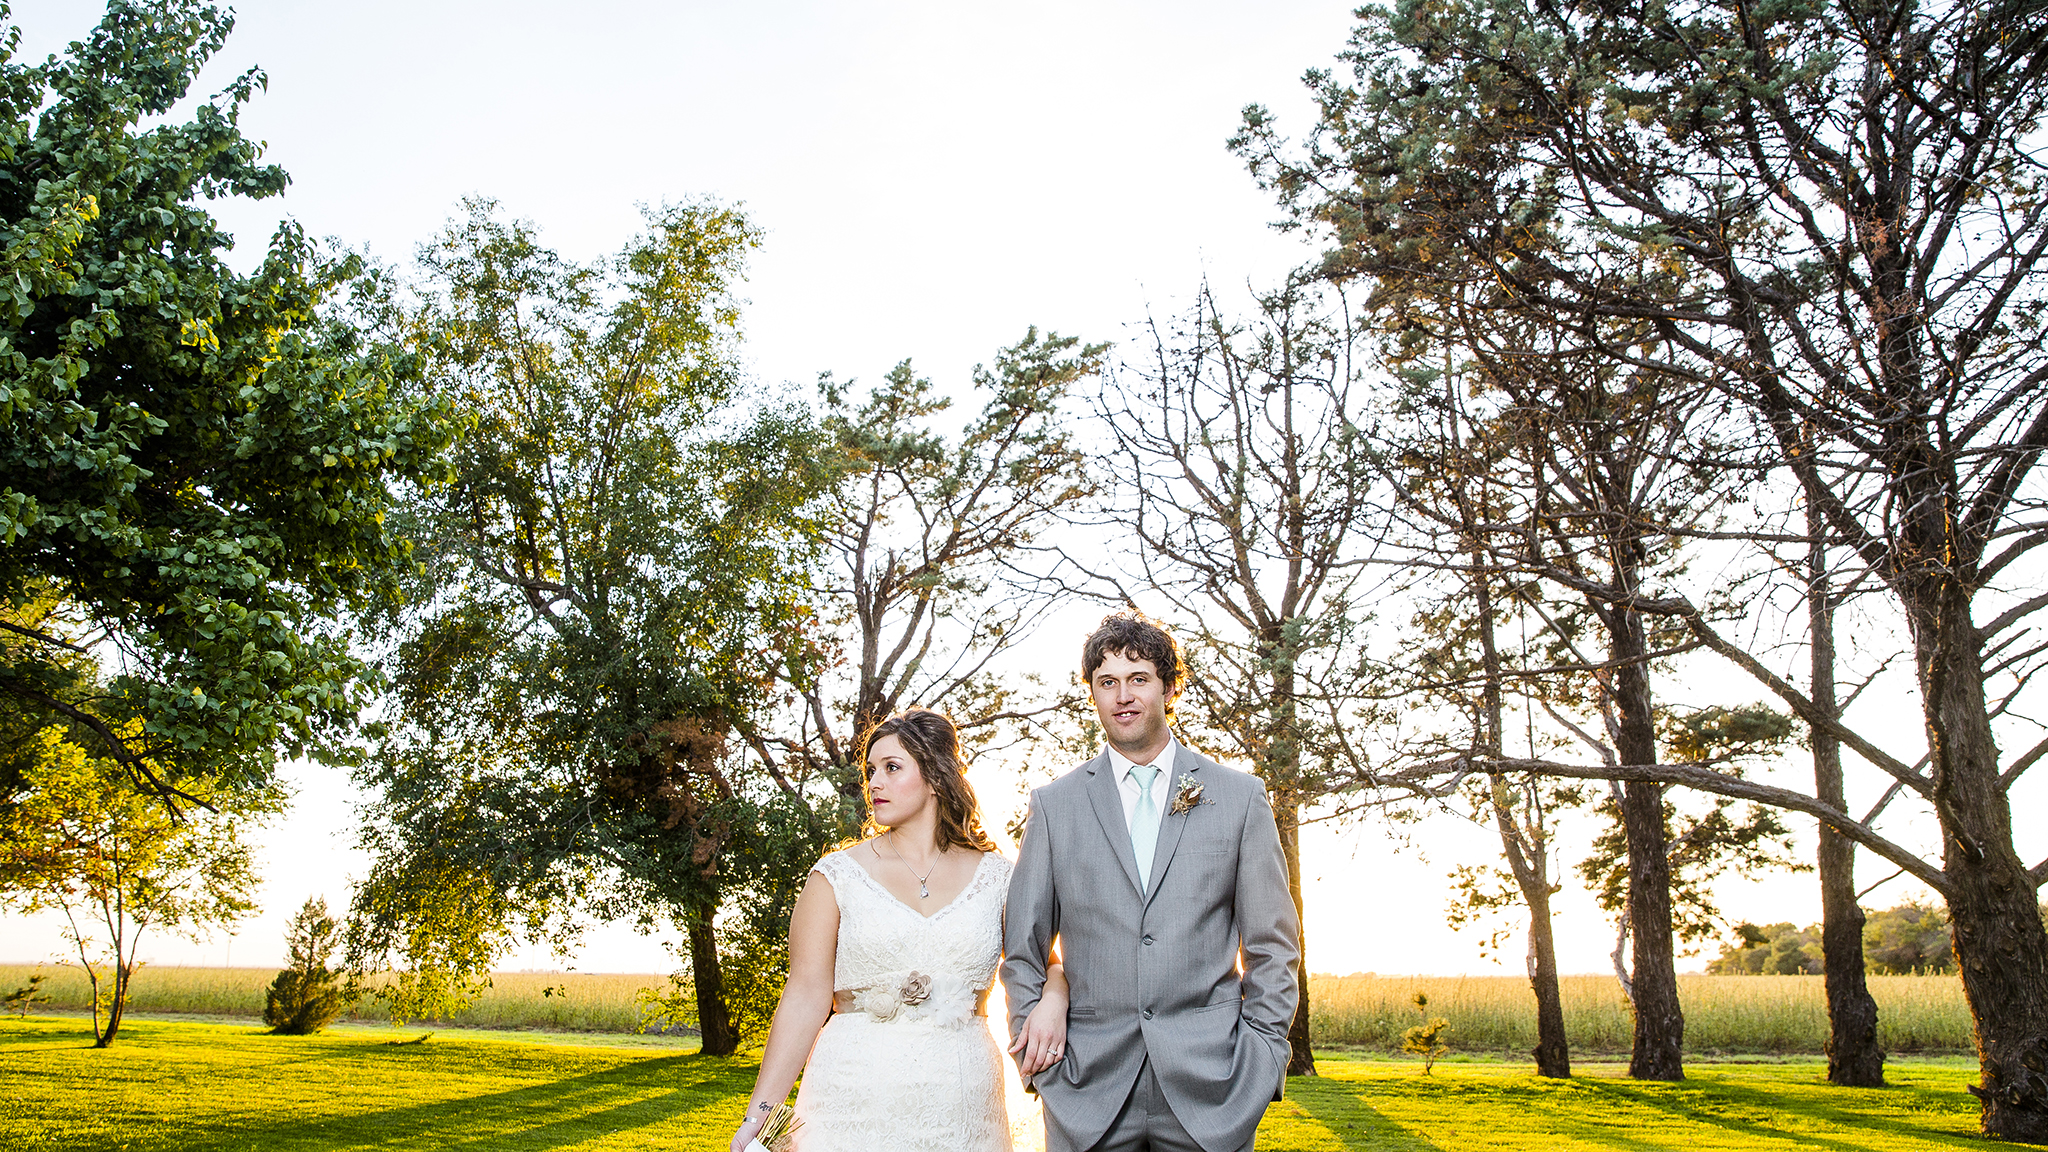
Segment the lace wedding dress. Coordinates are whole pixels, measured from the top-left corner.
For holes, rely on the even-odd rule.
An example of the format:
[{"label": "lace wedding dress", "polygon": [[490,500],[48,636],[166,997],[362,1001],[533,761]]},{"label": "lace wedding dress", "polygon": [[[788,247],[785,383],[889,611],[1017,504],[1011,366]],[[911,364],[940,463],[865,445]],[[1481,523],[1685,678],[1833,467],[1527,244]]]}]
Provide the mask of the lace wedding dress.
[{"label": "lace wedding dress", "polygon": [[826,855],[814,869],[831,883],[840,910],[834,991],[851,995],[856,1010],[834,1013],[821,1031],[805,1068],[794,1109],[803,1126],[796,1133],[797,1152],[1011,1152],[1005,1097],[1004,1058],[984,1018],[976,1014],[978,996],[994,982],[1001,945],[1001,922],[1011,864],[997,853],[986,853],[961,895],[928,917],[902,903],[843,850]]}]

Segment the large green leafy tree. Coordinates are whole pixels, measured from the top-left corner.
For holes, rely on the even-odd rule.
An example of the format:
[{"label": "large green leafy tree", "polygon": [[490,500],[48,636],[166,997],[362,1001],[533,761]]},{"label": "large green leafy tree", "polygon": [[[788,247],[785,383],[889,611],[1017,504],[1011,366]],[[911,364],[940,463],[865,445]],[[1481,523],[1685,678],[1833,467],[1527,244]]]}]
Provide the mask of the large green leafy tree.
[{"label": "large green leafy tree", "polygon": [[[446,433],[432,406],[398,401],[391,384],[404,365],[367,352],[347,329],[322,323],[322,300],[356,265],[323,263],[294,226],[280,229],[253,273],[237,273],[222,260],[231,243],[200,203],[207,198],[275,196],[288,181],[237,128],[237,114],[265,80],[252,70],[180,121],[166,118],[232,27],[227,13],[187,0],[113,2],[91,36],[45,64],[15,64],[13,28],[0,52],[0,488],[0,595],[14,609],[55,594],[65,627],[4,623],[15,639],[0,662],[0,704],[31,725],[60,720],[89,748],[165,799],[198,800],[207,779],[229,788],[261,787],[280,754],[345,759],[361,703],[363,667],[326,619],[393,591],[408,551],[383,523],[392,482],[430,473]],[[111,677],[81,674],[81,655],[120,653]]]},{"label": "large green leafy tree", "polygon": [[802,409],[778,407],[742,387],[736,365],[738,310],[731,289],[758,234],[735,210],[701,203],[651,209],[647,230],[613,259],[586,265],[564,259],[483,200],[422,251],[421,277],[386,300],[385,329],[424,356],[424,386],[467,418],[450,483],[415,492],[399,519],[427,560],[405,608],[385,621],[393,676],[393,738],[359,777],[376,796],[365,835],[377,863],[354,900],[351,950],[359,967],[394,956],[405,970],[394,990],[401,1014],[429,1015],[487,976],[489,964],[516,936],[565,942],[585,914],[685,929],[695,1014],[708,1052],[731,1052],[749,1026],[731,1010],[757,967],[721,963],[721,930],[747,955],[778,936],[803,874],[834,827],[833,800],[778,787],[742,753],[736,725],[760,708],[786,650],[809,650],[802,606],[816,534],[806,509],[835,476],[823,433]]},{"label": "large green leafy tree", "polygon": [[[1830,543],[1880,579],[1909,625],[1930,755],[1924,772],[1840,731],[1842,742],[1928,803],[1943,830],[1938,867],[1886,841],[1834,802],[1788,792],[1778,797],[1912,872],[1945,898],[1980,1049],[1983,1130],[2013,1140],[2048,1141],[2048,938],[2032,911],[2048,862],[2026,863],[2015,840],[2009,789],[2048,749],[2043,741],[2008,759],[1999,749],[2000,718],[2018,715],[2041,649],[2025,633],[2038,609],[2043,489],[2035,469],[2048,442],[2048,381],[2041,355],[2048,296],[2048,175],[2038,161],[2039,128],[2048,100],[2048,13],[2038,4],[1867,0],[1761,5],[1735,0],[1635,6],[1410,1],[1365,11],[1348,57],[1353,82],[1320,76],[1321,124],[1303,148],[1283,147],[1267,114],[1255,109],[1239,146],[1289,205],[1333,240],[1328,267],[1430,292],[1481,274],[1513,309],[1575,328],[1585,349],[1610,361],[1717,388],[1754,417]],[[1700,640],[1769,680],[1759,662],[1727,649],[1689,604],[1634,604],[1681,618]],[[1730,792],[1729,779],[1646,762],[1624,764],[1632,778],[1678,780]],[[1812,728],[1836,729],[1828,705],[1773,686]]]}]

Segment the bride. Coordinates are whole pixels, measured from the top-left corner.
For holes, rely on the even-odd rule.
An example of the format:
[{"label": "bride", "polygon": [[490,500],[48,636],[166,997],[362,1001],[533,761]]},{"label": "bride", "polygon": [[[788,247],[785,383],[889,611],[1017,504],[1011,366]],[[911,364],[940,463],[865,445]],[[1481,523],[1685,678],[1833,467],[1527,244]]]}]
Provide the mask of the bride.
[{"label": "bride", "polygon": [[[790,970],[771,1027],[746,1117],[732,1138],[731,1152],[743,1152],[768,1114],[783,1101],[801,1069],[794,1148],[808,1152],[1010,1152],[1000,1051],[985,1021],[985,1000],[1000,958],[1002,915],[1010,867],[981,828],[975,795],[964,777],[956,729],[947,716],[913,708],[876,725],[865,738],[870,816],[866,838],[820,859],[795,905],[789,936]],[[1011,1050],[1026,1078],[1057,1062],[1064,1046],[1067,1000],[1064,975],[1055,965],[1043,997]]]}]

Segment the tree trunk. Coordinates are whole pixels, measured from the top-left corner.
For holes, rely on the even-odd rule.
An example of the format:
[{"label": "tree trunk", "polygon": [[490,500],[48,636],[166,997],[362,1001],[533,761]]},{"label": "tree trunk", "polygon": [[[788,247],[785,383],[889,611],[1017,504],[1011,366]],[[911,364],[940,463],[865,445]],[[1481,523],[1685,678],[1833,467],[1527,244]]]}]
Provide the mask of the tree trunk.
[{"label": "tree trunk", "polygon": [[101,1014],[101,999],[99,995],[99,979],[96,971],[87,963],[85,969],[89,983],[89,991],[91,998],[91,1023],[96,1047],[106,1047],[101,1038],[103,1034]]},{"label": "tree trunk", "polygon": [[846,741],[838,746],[844,762],[833,766],[831,783],[841,798],[853,806],[855,813],[855,830],[859,828],[866,811],[866,784],[868,768],[861,742],[867,733],[889,715],[864,696],[857,701]]},{"label": "tree trunk", "polygon": [[113,989],[103,1029],[99,1030],[95,1038],[94,1048],[108,1048],[114,1043],[124,1017],[129,983],[132,973],[132,966],[122,961],[117,951],[114,964]]},{"label": "tree trunk", "polygon": [[712,919],[713,907],[694,909],[687,925],[691,956],[692,972],[701,1041],[700,1054],[715,1056],[729,1056],[737,1051],[738,1038],[733,1028],[725,996]]},{"label": "tree trunk", "polygon": [[[1670,873],[1662,785],[1632,780],[1624,786],[1621,807],[1629,861],[1629,920],[1633,938],[1632,975],[1635,1014],[1630,1076],[1641,1080],[1683,1080],[1683,1016],[1677,993],[1670,894]],[[1631,609],[1609,608],[1610,654],[1616,665],[1612,673],[1612,693],[1618,715],[1617,752],[1622,764],[1656,764],[1657,748],[1649,677],[1645,659],[1648,648],[1641,615]]]},{"label": "tree trunk", "polygon": [[1287,871],[1289,891],[1297,917],[1299,958],[1297,973],[1297,1005],[1288,1029],[1290,1050],[1286,1075],[1316,1076],[1309,1026],[1310,994],[1299,836],[1301,802],[1300,739],[1297,730],[1295,661],[1299,652],[1291,646],[1285,622],[1261,626],[1261,651],[1272,667],[1268,691],[1263,774],[1268,785]]},{"label": "tree trunk", "polygon": [[1301,961],[1298,971],[1298,995],[1297,1006],[1288,1031],[1290,1054],[1286,1075],[1317,1076],[1309,1033],[1310,985],[1306,955],[1299,843],[1299,798],[1295,792],[1277,790],[1273,797],[1276,820],[1287,868],[1289,889],[1301,927],[1299,940]]},{"label": "tree trunk", "polygon": [[1981,639],[1968,615],[1968,591],[1955,579],[1935,576],[1922,585],[1928,592],[1922,604],[1911,604],[1931,755],[1934,803],[1944,831],[1944,872],[1952,886],[1948,902],[1958,968],[1975,1024],[1982,1083],[1970,1087],[1980,1099],[1982,1132],[2009,1141],[2048,1143],[2048,938],[2037,909],[2034,880],[2013,849],[2010,803],[1999,779],[1998,756],[1983,690]]},{"label": "tree trunk", "polygon": [[[1854,882],[1854,843],[1824,823],[1818,827],[1817,863],[1821,892],[1825,986],[1830,1027],[1826,1048],[1829,1082],[1843,1087],[1882,1087],[1884,1055],[1877,1042],[1878,1011],[1866,983],[1863,943],[1864,914],[1857,901]],[[1811,694],[1815,707],[1831,718],[1839,715],[1836,691],[1833,609],[1821,536],[1826,527],[1810,501],[1806,520],[1814,542],[1809,553],[1808,590],[1811,666]],[[1810,729],[1818,798],[1838,810],[1846,810],[1840,743],[1830,730]]]},{"label": "tree trunk", "polygon": [[1496,776],[1493,784],[1495,817],[1512,872],[1530,912],[1529,937],[1529,977],[1537,1002],[1538,1044],[1533,1051],[1539,1077],[1569,1078],[1571,1074],[1555,951],[1547,868],[1540,850],[1533,858],[1524,852],[1509,809],[1500,793],[1505,786]]},{"label": "tree trunk", "polygon": [[1529,976],[1537,1002],[1538,1043],[1533,1051],[1538,1076],[1566,1079],[1572,1076],[1554,943],[1554,935],[1549,898],[1551,894],[1549,886],[1539,880],[1536,884],[1523,887],[1523,895],[1529,905],[1531,918],[1529,929],[1530,955]]},{"label": "tree trunk", "polygon": [[[1884,1054],[1877,1041],[1878,1010],[1866,984],[1863,942],[1865,916],[1856,899],[1853,876],[1854,848],[1851,841],[1821,824],[1817,851],[1823,911],[1822,941],[1830,1033],[1826,1043],[1829,1082],[1844,1087],[1884,1087]],[[1839,807],[1839,760],[1837,750],[1836,800],[1822,799]]]},{"label": "tree trunk", "polygon": [[[1554,935],[1549,902],[1547,835],[1537,815],[1532,821],[1527,852],[1514,819],[1513,805],[1502,776],[1494,775],[1490,781],[1490,795],[1503,850],[1529,911],[1529,976],[1537,1002],[1538,1043],[1533,1052],[1540,1077],[1569,1078],[1571,1074],[1554,947]],[[1473,548],[1475,599],[1482,652],[1486,752],[1497,760],[1504,754],[1504,738],[1502,676],[1493,620],[1492,573],[1481,548]],[[1538,812],[1532,795],[1531,813]]]}]

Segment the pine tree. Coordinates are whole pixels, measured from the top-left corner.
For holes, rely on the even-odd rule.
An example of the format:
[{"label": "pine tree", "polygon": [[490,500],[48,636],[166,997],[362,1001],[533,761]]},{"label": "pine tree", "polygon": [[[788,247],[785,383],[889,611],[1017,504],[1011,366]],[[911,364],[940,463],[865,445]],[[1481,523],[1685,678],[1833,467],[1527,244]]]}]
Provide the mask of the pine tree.
[{"label": "pine tree", "polygon": [[280,971],[266,992],[264,1020],[276,1035],[307,1035],[320,1031],[339,1014],[344,1002],[337,975],[327,964],[340,940],[337,922],[327,914],[325,899],[311,896],[294,917],[287,931],[288,967]]}]

